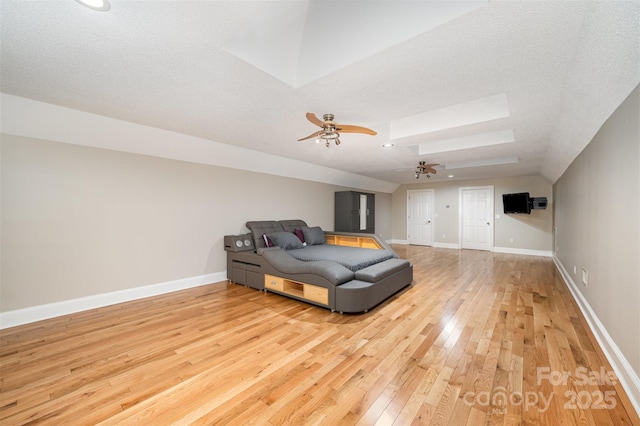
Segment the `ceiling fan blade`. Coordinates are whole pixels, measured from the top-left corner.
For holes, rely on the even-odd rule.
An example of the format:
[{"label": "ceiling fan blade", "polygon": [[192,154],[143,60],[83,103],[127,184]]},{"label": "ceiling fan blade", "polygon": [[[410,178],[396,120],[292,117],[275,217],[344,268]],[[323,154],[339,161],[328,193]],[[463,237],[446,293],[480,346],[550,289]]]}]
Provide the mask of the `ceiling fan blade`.
[{"label": "ceiling fan blade", "polygon": [[425,167],[425,171],[426,171],[430,173],[435,174],[438,172],[432,167]]},{"label": "ceiling fan blade", "polygon": [[320,127],[322,127],[324,126],[324,122],[321,120],[314,114],[310,112],[309,111],[306,115],[307,119],[314,124],[315,124]]},{"label": "ceiling fan blade", "polygon": [[313,138],[318,136],[324,131],[318,131],[306,137],[297,140],[300,141],[301,141]]},{"label": "ceiling fan blade", "polygon": [[371,129],[366,128],[366,127],[351,125],[336,124],[336,130],[340,132],[347,133],[362,133],[372,135],[377,135],[377,132]]}]

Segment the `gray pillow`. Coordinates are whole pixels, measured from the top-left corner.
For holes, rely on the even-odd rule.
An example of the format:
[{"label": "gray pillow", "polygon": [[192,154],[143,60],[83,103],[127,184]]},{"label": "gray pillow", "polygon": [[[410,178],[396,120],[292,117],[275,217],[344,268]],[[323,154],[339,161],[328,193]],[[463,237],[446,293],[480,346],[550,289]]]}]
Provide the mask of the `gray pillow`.
[{"label": "gray pillow", "polygon": [[267,237],[272,241],[274,245],[278,246],[284,250],[303,248],[303,245],[299,238],[293,233],[284,231],[280,231],[267,234]]},{"label": "gray pillow", "polygon": [[303,227],[302,229],[305,241],[309,245],[318,245],[326,243],[326,238],[324,233],[320,226],[314,227]]}]

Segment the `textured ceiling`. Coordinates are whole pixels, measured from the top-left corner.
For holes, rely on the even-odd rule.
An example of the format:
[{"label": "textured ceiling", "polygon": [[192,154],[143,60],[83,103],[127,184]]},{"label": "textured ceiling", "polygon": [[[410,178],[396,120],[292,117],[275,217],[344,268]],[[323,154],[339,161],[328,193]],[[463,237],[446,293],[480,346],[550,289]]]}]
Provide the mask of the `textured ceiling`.
[{"label": "textured ceiling", "polygon": [[[0,90],[5,93],[172,131],[397,183],[416,183],[413,171],[419,161],[443,164],[431,181],[443,180],[453,173],[455,180],[538,174],[554,183],[612,113],[640,81],[640,1],[609,2],[582,1],[496,1],[469,8],[467,12],[434,28],[406,36],[398,44],[373,48],[364,56],[357,44],[375,38],[361,21],[345,19],[339,2],[315,1],[306,9],[322,11],[330,37],[318,30],[304,32],[309,18],[297,25],[279,25],[283,41],[295,29],[302,56],[315,59],[321,72],[288,84],[231,53],[229,46],[259,22],[264,25],[282,4],[266,1],[113,1],[110,12],[95,12],[72,0],[20,1],[0,0]],[[344,134],[340,147],[296,141],[318,129],[305,119],[305,112],[333,113],[339,123],[361,125],[377,130],[378,136]],[[443,128],[442,111],[460,111],[461,105],[504,96],[509,116]],[[460,149],[459,143],[493,135],[513,137],[514,142]],[[402,28],[402,16],[389,13],[389,28]],[[409,131],[398,133],[409,116],[418,118]],[[366,14],[367,4],[373,10],[380,0],[355,2]],[[276,59],[282,52],[268,45],[261,50]],[[354,61],[344,61],[343,45],[353,50]],[[407,8],[406,22],[415,22],[415,9]],[[438,146],[437,152],[420,155],[429,147]],[[341,65],[326,72],[327,62]],[[444,9],[447,2],[429,2]],[[390,149],[381,146],[390,141],[396,145]],[[484,165],[495,160],[506,164]],[[517,157],[517,163],[503,161]]]}]

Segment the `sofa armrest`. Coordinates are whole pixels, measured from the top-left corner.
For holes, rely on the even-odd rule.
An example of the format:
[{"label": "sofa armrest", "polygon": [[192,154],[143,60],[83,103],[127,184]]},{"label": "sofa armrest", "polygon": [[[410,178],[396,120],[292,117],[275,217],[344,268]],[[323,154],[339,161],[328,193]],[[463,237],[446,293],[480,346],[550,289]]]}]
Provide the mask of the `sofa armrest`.
[{"label": "sofa armrest", "polygon": [[335,286],[348,282],[354,278],[354,273],[344,266],[334,262],[328,261],[313,261],[307,262],[298,260],[292,257],[279,247],[270,247],[268,248],[262,248],[258,249],[258,253],[271,267],[282,275],[289,275],[293,280],[295,275],[306,274],[321,276]]}]

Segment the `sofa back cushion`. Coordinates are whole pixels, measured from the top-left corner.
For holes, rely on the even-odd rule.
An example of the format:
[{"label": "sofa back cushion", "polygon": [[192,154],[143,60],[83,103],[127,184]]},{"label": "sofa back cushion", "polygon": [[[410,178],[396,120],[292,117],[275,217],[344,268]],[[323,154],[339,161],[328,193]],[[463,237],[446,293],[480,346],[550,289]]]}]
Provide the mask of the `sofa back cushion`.
[{"label": "sofa back cushion", "polygon": [[293,233],[296,228],[300,229],[307,226],[306,222],[302,220],[281,220],[279,221],[269,220],[263,221],[250,221],[246,222],[246,227],[251,231],[255,249],[267,247],[263,236],[276,232],[285,231],[291,232]]},{"label": "sofa back cushion", "polygon": [[277,222],[279,223],[283,226],[285,231],[292,232],[294,232],[296,228],[297,229],[302,229],[302,228],[307,226],[306,222],[302,220],[281,220]]},{"label": "sofa back cushion", "polygon": [[274,245],[286,250],[296,249],[303,248],[303,244],[300,240],[294,233],[286,231],[278,231],[266,235],[269,240],[273,242]]},{"label": "sofa back cushion", "polygon": [[281,231],[285,231],[284,226],[277,221],[250,221],[245,223],[247,227],[251,232],[254,243],[255,249],[266,247],[265,241],[263,235]]},{"label": "sofa back cushion", "polygon": [[324,231],[318,226],[314,227],[303,227],[302,232],[304,237],[304,241],[309,245],[313,245],[326,244],[326,237]]}]

